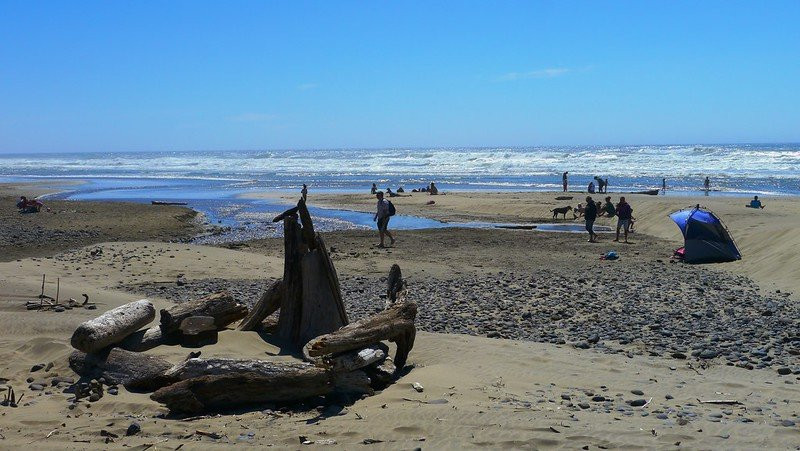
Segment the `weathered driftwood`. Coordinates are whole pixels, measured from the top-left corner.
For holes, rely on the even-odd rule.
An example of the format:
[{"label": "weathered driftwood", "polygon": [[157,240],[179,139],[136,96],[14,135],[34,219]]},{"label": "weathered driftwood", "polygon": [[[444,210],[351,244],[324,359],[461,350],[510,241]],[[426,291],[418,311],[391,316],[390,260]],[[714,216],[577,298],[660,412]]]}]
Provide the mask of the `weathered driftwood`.
[{"label": "weathered driftwood", "polygon": [[182,319],[179,329],[183,335],[196,335],[210,331],[216,331],[215,317],[207,316],[193,316]]},{"label": "weathered driftwood", "polygon": [[393,264],[390,270],[389,275],[387,281],[387,298],[390,303],[397,302],[398,294],[404,290],[404,283],[399,265]]},{"label": "weathered driftwood", "polygon": [[130,335],[118,344],[119,347],[128,351],[143,352],[161,345],[173,345],[179,342],[178,338],[174,335],[170,335],[163,333],[161,326],[154,326],[147,329],[138,331]]},{"label": "weathered driftwood", "polygon": [[346,318],[342,317],[343,306],[341,306],[341,299],[337,299],[331,286],[330,279],[325,261],[326,257],[320,247],[309,251],[301,259],[302,279],[302,302],[300,312],[300,324],[298,340],[297,344],[304,344],[315,337],[335,331],[346,324]]},{"label": "weathered driftwood", "polygon": [[314,230],[312,220],[304,201],[301,199],[295,208],[280,216],[284,222],[284,247],[285,255],[283,285],[283,295],[281,300],[278,331],[278,336],[289,344],[299,347],[314,337],[331,332],[348,323],[337,275],[323,240]]},{"label": "weathered driftwood", "polygon": [[361,370],[354,370],[356,371],[344,372],[334,372],[332,376],[333,391],[342,394],[355,395],[357,396],[366,394],[369,395],[373,395],[374,391],[371,385],[371,381],[367,374]]},{"label": "weathered driftwood", "polygon": [[91,378],[97,378],[104,377],[107,381],[121,384],[131,390],[154,390],[175,381],[164,375],[173,366],[169,362],[158,357],[140,353],[127,351],[113,347],[110,351],[99,353],[88,354],[78,351],[73,352],[69,358],[69,367],[82,377]]},{"label": "weathered driftwood", "polygon": [[196,316],[209,316],[214,318],[215,324],[218,329],[222,329],[231,323],[241,319],[247,315],[247,307],[237,302],[229,292],[220,292],[195,300],[179,304],[167,309],[162,309],[160,321],[162,328],[166,334],[170,334],[178,331],[183,320],[189,317]]},{"label": "weathered driftwood", "polygon": [[281,304],[281,300],[283,293],[283,287],[282,280],[279,279],[272,283],[268,289],[264,292],[259,300],[246,317],[239,323],[238,330],[245,331],[257,330],[261,325],[264,319],[279,309]]},{"label": "weathered driftwood", "polygon": [[301,369],[290,367],[273,375],[262,375],[254,373],[234,373],[203,376],[182,381],[160,389],[151,395],[151,399],[164,404],[173,412],[196,413],[208,410],[219,410],[230,409],[245,405],[272,402],[292,402],[315,396],[324,395],[332,390],[328,373],[323,369],[312,365]]},{"label": "weathered driftwood", "polygon": [[383,361],[388,356],[388,347],[382,343],[378,343],[358,350],[350,351],[334,357],[330,358],[327,362],[332,370],[336,372],[347,372],[357,370],[377,362]]},{"label": "weathered driftwood", "polygon": [[266,378],[277,377],[286,372],[299,373],[315,368],[315,365],[303,362],[281,362],[262,360],[218,358],[203,359],[199,358],[190,358],[172,367],[165,375],[175,380],[186,380],[204,376],[237,373],[250,373]]},{"label": "weathered driftwood", "polygon": [[298,342],[302,299],[302,278],[301,259],[307,248],[302,240],[300,227],[295,216],[288,215],[284,219],[284,249],[285,253],[283,283],[283,292],[279,314],[278,337],[289,343],[294,343]]},{"label": "weathered driftwood", "polygon": [[374,344],[384,340],[388,340],[397,343],[397,349],[394,361],[398,369],[402,369],[405,364],[408,354],[413,347],[416,330],[414,323],[418,307],[412,302],[398,302],[374,316],[349,324],[332,333],[318,337],[308,342],[303,349],[304,356],[308,359],[328,354],[333,354],[360,348]]},{"label": "weathered driftwood", "polygon": [[108,311],[96,318],[82,323],[74,332],[71,338],[71,344],[74,348],[87,353],[95,352],[119,342],[149,323],[155,318],[155,310],[152,304],[146,300],[139,300],[121,306]]}]

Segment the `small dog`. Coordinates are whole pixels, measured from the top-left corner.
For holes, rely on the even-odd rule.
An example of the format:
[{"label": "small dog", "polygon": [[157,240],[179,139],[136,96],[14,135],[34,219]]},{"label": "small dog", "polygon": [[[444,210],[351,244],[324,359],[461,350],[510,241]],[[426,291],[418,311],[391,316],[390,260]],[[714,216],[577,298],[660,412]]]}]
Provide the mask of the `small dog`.
[{"label": "small dog", "polygon": [[552,213],[553,211],[553,219],[557,219],[557,214],[561,214],[563,215],[563,219],[566,219],[566,214],[567,212],[572,210],[572,206],[568,206],[566,207],[562,207],[551,210]]}]

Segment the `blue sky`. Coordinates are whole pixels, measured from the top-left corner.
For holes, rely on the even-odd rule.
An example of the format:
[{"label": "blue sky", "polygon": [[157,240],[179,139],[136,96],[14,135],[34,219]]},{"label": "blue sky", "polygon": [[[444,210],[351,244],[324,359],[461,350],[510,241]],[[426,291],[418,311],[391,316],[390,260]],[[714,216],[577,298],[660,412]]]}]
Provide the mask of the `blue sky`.
[{"label": "blue sky", "polygon": [[113,151],[429,146],[473,146],[773,142],[800,142],[800,2],[679,1],[435,2],[166,1],[58,2],[0,0],[0,152]]}]

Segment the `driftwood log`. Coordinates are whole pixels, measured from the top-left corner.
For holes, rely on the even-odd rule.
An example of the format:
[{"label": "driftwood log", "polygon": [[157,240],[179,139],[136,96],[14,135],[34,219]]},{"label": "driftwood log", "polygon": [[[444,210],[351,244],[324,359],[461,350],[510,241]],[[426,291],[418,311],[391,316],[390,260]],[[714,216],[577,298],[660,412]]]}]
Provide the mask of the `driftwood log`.
[{"label": "driftwood log", "polygon": [[397,343],[397,350],[394,359],[395,364],[399,370],[404,367],[408,354],[413,347],[416,331],[414,321],[417,311],[417,303],[409,302],[399,302],[392,305],[385,310],[373,316],[345,326],[332,333],[320,336],[308,342],[303,349],[303,353],[306,359],[313,360],[313,358],[329,354],[334,354],[361,348],[386,340]]},{"label": "driftwood log", "polygon": [[175,381],[164,375],[173,366],[167,361],[158,357],[140,353],[127,351],[113,347],[110,351],[88,354],[78,351],[73,352],[69,358],[69,367],[80,376],[93,379],[103,377],[110,383],[115,382],[123,385],[130,390],[156,390]]},{"label": "driftwood log", "polygon": [[82,323],[74,332],[71,338],[71,344],[74,348],[87,353],[95,352],[121,341],[144,326],[153,321],[155,317],[155,308],[148,300],[139,300],[118,307],[108,311],[96,318]]},{"label": "driftwood log", "polygon": [[292,365],[274,374],[242,373],[233,373],[202,376],[182,381],[158,390],[151,395],[151,399],[164,404],[173,412],[196,413],[209,410],[223,410],[245,405],[273,402],[291,402],[315,396],[324,395],[332,391],[329,373],[322,368],[311,365],[300,368]]},{"label": "driftwood log", "polygon": [[154,326],[147,329],[138,331],[132,334],[119,343],[119,347],[125,350],[139,352],[147,351],[161,345],[172,345],[176,344],[180,341],[176,336],[165,334],[160,326]]},{"label": "driftwood log", "polygon": [[244,319],[239,323],[238,330],[245,331],[250,331],[259,329],[264,319],[276,311],[280,308],[283,291],[283,281],[279,279],[272,283],[268,289],[264,292],[259,300]]},{"label": "driftwood log", "polygon": [[165,333],[170,334],[178,332],[184,319],[195,316],[209,316],[214,318],[215,325],[219,329],[223,329],[230,324],[245,317],[248,311],[246,306],[237,302],[229,292],[220,292],[195,300],[179,304],[169,308],[161,310],[160,324]]},{"label": "driftwood log", "polygon": [[391,359],[388,358],[380,362],[375,363],[363,369],[371,379],[373,388],[380,389],[384,388],[393,382],[395,379],[397,371],[396,367]]},{"label": "driftwood log", "polygon": [[235,373],[251,373],[265,378],[276,377],[286,372],[295,373],[301,373],[316,366],[303,362],[281,362],[261,360],[218,358],[203,359],[199,358],[189,358],[166,371],[165,376],[177,381],[212,375],[221,375]]}]

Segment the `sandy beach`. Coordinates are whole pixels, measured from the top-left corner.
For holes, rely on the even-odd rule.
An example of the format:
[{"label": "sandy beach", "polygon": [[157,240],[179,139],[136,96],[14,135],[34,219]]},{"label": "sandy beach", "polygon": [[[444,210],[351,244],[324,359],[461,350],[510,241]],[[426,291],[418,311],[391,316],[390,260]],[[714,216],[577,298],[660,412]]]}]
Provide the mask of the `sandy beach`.
[{"label": "sandy beach", "polygon": [[[383,308],[384,279],[392,263],[400,264],[408,283],[408,297],[419,304],[417,341],[409,357],[410,371],[391,387],[348,406],[263,406],[190,419],[166,415],[166,409],[143,394],[124,390],[93,403],[81,401],[71,410],[61,377],[78,379],[67,366],[70,335],[78,324],[120,304],[147,297],[158,309],[225,288],[251,306],[269,281],[282,276],[282,239],[265,239],[217,247],[178,243],[190,232],[186,209],[129,204],[70,202],[52,203],[50,216],[20,217],[10,213],[14,192],[7,192],[0,273],[0,310],[5,323],[0,335],[3,385],[25,394],[19,408],[0,407],[0,442],[4,447],[33,446],[45,449],[106,449],[112,445],[142,449],[202,449],[227,446],[399,449],[522,448],[608,449],[613,448],[796,449],[800,440],[800,312],[797,301],[797,199],[789,197],[766,198],[767,209],[757,211],[744,208],[745,199],[629,196],[637,222],[631,245],[616,244],[604,233],[599,244],[586,243],[584,235],[496,229],[449,229],[398,231],[396,247],[378,250],[375,231],[344,231],[325,233],[351,319],[366,317]],[[393,198],[399,212],[447,221],[552,222],[550,209],[578,202],[554,200],[561,193],[453,193],[433,197],[414,193],[413,197]],[[728,225],[744,256],[741,262],[696,266],[670,262],[671,251],[681,244],[678,229],[666,216],[671,210],[700,202],[717,212]],[[215,345],[202,347],[203,357],[286,358],[256,333],[226,330]],[[25,302],[40,294],[43,273],[47,275],[46,292],[53,294],[59,277],[61,299],[79,298],[83,292],[99,304],[97,310],[25,311]],[[374,200],[368,195],[310,195],[312,205],[371,211]],[[8,230],[24,230],[39,225],[48,244],[33,252],[8,237]],[[179,346],[161,346],[146,352],[178,363],[192,350]],[[98,234],[63,241],[53,231],[92,230]],[[621,254],[620,261],[603,261],[598,257],[612,248]],[[124,431],[135,421],[142,432],[126,438]],[[425,388],[421,393],[411,387],[416,381]],[[727,404],[706,403],[713,400],[736,400]],[[120,220],[134,212],[137,221]]]}]

